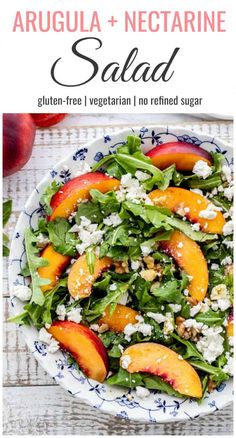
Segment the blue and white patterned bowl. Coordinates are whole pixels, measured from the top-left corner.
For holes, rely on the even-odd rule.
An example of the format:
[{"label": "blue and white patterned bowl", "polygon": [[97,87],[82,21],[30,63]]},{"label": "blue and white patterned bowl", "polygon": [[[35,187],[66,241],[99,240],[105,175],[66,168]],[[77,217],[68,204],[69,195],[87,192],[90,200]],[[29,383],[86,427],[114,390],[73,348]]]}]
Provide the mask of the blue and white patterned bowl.
[{"label": "blue and white patterned bowl", "polygon": [[[43,368],[70,394],[86,402],[95,407],[122,418],[148,422],[166,422],[192,419],[215,411],[222,408],[232,400],[232,381],[222,383],[219,388],[210,394],[206,395],[204,402],[199,405],[196,401],[189,399],[180,399],[154,391],[148,399],[144,400],[138,398],[135,391],[128,390],[99,383],[87,378],[72,365],[67,365],[67,355],[61,351],[54,354],[47,353],[45,344],[39,342],[37,330],[33,327],[22,327],[23,332],[27,345]],[[155,146],[169,141],[182,141],[202,147],[209,151],[217,151],[223,153],[228,164],[232,165],[233,159],[233,151],[230,146],[217,139],[181,128],[170,128],[162,126],[143,128],[137,131],[129,129],[97,139],[76,150],[62,161],[55,165],[51,171],[34,190],[25,206],[24,210],[20,216],[15,230],[10,253],[9,282],[11,291],[14,285],[24,284],[26,280],[19,273],[25,263],[24,231],[28,226],[35,227],[38,219],[42,214],[42,207],[39,201],[44,188],[54,180],[65,182],[72,178],[78,170],[78,161],[85,160],[90,165],[100,160],[103,156],[114,152],[117,146],[125,142],[127,135],[135,133],[141,137],[144,152],[146,152]],[[18,299],[12,296],[11,301],[13,313],[16,314],[22,311],[23,305]]]}]

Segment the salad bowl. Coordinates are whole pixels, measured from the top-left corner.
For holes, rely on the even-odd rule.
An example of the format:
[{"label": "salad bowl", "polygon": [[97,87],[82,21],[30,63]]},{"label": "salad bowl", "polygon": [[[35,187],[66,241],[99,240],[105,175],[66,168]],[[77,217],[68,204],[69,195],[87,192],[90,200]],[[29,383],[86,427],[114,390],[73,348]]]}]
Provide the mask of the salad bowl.
[{"label": "salad bowl", "polygon": [[[121,418],[145,422],[158,422],[183,421],[211,413],[222,408],[232,401],[232,383],[231,379],[220,384],[217,389],[210,393],[206,393],[204,400],[199,403],[195,400],[190,398],[180,398],[161,393],[155,389],[147,399],[140,398],[134,390],[112,386],[88,378],[77,368],[73,362],[68,361],[68,355],[63,351],[59,350],[53,354],[48,352],[45,344],[39,340],[38,332],[34,326],[22,326],[21,329],[28,347],[36,359],[48,374],[71,395],[89,404],[94,407]],[[128,135],[138,135],[141,139],[142,149],[145,153],[156,146],[160,146],[164,143],[171,142],[184,142],[201,148],[209,152],[218,152],[224,155],[225,161],[229,166],[233,166],[233,152],[231,147],[219,139],[200,133],[193,132],[180,127],[154,126],[135,130],[131,128],[99,138],[70,153],[65,159],[54,165],[50,171],[37,186],[29,198],[20,216],[15,229],[11,246],[9,261],[9,280],[10,292],[15,286],[27,284],[27,280],[20,273],[25,264],[26,260],[24,241],[24,233],[27,228],[35,228],[38,220],[43,214],[43,209],[40,199],[46,187],[54,181],[66,183],[76,175],[83,162],[91,166],[97,163],[106,156],[114,153],[117,147],[125,144]],[[12,314],[16,315],[23,311],[23,303],[11,293]]]}]

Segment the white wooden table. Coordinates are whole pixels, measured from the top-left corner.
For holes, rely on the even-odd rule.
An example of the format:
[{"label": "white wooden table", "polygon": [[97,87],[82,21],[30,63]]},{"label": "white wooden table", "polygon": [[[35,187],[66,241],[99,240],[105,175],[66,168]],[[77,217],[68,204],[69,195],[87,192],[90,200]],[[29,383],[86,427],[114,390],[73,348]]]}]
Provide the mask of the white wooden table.
[{"label": "white wooden table", "polygon": [[[137,435],[233,435],[231,406],[208,416],[182,423],[158,424],[147,424],[131,422],[116,418],[90,407],[71,397],[50,378],[37,363],[34,358],[28,351],[21,333],[14,324],[4,323],[4,388],[3,392],[4,400],[4,417],[3,434],[9,435]],[[12,176],[4,179],[4,199],[13,198],[13,213],[8,224],[7,233],[11,236],[20,212],[32,190],[53,164],[75,147],[91,139],[127,126],[141,126],[149,124],[184,124],[187,128],[200,130],[215,136],[219,136],[228,142],[232,141],[232,123],[228,121],[196,118],[190,115],[138,115],[113,114],[109,115],[91,114],[81,116],[71,115],[53,130],[57,135],[57,142],[51,130],[43,131],[38,130],[32,156],[30,160],[23,170]],[[3,306],[6,321],[9,314],[9,293],[7,279],[7,260],[4,260],[4,269],[3,274],[4,280],[3,291],[4,295]]]}]

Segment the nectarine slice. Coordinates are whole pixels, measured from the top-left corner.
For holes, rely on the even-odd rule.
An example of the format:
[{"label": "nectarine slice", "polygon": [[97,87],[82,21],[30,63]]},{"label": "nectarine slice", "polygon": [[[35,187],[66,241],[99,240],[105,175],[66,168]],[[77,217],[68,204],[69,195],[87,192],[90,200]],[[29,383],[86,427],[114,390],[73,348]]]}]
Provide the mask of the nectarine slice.
[{"label": "nectarine slice", "polygon": [[175,352],[169,348],[157,343],[148,342],[146,343],[138,343],[127,348],[123,353],[120,360],[120,364],[128,363],[130,364],[126,368],[129,373],[142,372],[149,373],[160,377],[167,382],[177,391],[181,394],[196,398],[201,398],[202,394],[202,388],[201,381],[197,373],[190,364]]},{"label": "nectarine slice", "polygon": [[112,330],[116,332],[123,332],[126,325],[130,323],[130,324],[134,324],[138,322],[137,321],[136,317],[138,314],[138,312],[131,308],[127,306],[119,304],[117,304],[113,313],[110,315],[109,310],[110,312],[110,306],[108,306],[105,310],[105,315],[104,315],[99,319],[98,323],[101,324],[107,324],[110,330]]},{"label": "nectarine slice", "polygon": [[[149,196],[152,201],[156,205],[170,209],[172,212],[177,213],[181,210],[188,220],[194,223],[199,223],[203,232],[210,233],[214,233],[221,234],[223,231],[223,227],[225,223],[225,220],[222,213],[220,211],[216,211],[216,217],[213,219],[205,219],[199,216],[200,212],[206,209],[210,204],[210,202],[202,196],[198,194],[185,189],[173,187],[170,187],[163,191],[158,189],[151,192]],[[183,210],[186,209],[186,212]]]},{"label": "nectarine slice", "polygon": [[50,280],[50,284],[41,287],[41,291],[45,292],[53,288],[63,272],[70,262],[71,257],[61,254],[57,252],[53,249],[53,245],[50,244],[42,251],[41,256],[49,261],[49,264],[46,266],[38,268],[38,273],[41,278],[48,279]]},{"label": "nectarine slice", "polygon": [[109,364],[106,350],[102,342],[94,332],[81,324],[79,324],[69,321],[54,321],[48,331],[59,342],[61,349],[65,350],[72,355],[85,375],[99,382],[103,382],[105,379],[109,370]]},{"label": "nectarine slice", "polygon": [[226,332],[228,337],[233,337],[234,335],[234,318],[233,311],[231,311],[228,317],[227,325],[226,328]]},{"label": "nectarine slice", "polygon": [[173,164],[175,164],[177,170],[182,171],[191,171],[197,161],[201,160],[206,161],[208,165],[212,165],[212,158],[210,154],[206,151],[198,146],[183,142],[169,142],[155,147],[145,154],[151,159],[153,164],[160,169],[164,169]]},{"label": "nectarine slice", "polygon": [[62,217],[66,218],[70,216],[76,209],[77,205],[79,202],[90,198],[89,190],[93,189],[97,189],[103,193],[113,190],[117,190],[120,184],[118,180],[110,177],[102,173],[98,172],[88,173],[74,178],[68,182],[52,197],[50,205],[52,210],[52,214],[48,218],[49,221],[53,220],[57,217]]},{"label": "nectarine slice", "polygon": [[86,255],[81,255],[78,259],[72,266],[68,278],[68,287],[70,295],[75,299],[88,297],[91,293],[93,284],[103,271],[107,270],[113,263],[111,259],[107,257],[100,258],[96,257],[94,265],[94,270],[93,274],[90,274],[89,269],[86,258]]},{"label": "nectarine slice", "polygon": [[160,242],[160,246],[168,255],[172,256],[180,268],[183,269],[190,278],[190,283],[188,287],[191,296],[199,301],[203,300],[207,292],[208,286],[208,270],[207,263],[203,254],[198,244],[183,233],[179,231],[175,230],[171,235],[170,239],[167,241]]}]

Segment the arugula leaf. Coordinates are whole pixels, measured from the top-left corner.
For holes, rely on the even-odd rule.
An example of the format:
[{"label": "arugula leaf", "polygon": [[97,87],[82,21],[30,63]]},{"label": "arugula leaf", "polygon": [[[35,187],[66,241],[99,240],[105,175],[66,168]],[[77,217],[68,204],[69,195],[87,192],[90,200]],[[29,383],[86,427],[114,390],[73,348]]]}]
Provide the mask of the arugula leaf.
[{"label": "arugula leaf", "polygon": [[175,339],[179,342],[183,344],[187,347],[186,352],[183,357],[186,359],[191,357],[195,357],[199,359],[203,362],[205,362],[203,357],[201,354],[191,342],[183,339],[174,333],[173,334],[172,332],[171,337]]},{"label": "arugula leaf", "polygon": [[88,202],[84,203],[79,204],[75,218],[76,223],[79,225],[81,221],[81,216],[85,217],[91,221],[91,223],[98,223],[98,224],[102,222],[104,217],[101,212],[98,204],[94,202]]},{"label": "arugula leaf", "polygon": [[194,241],[203,242],[213,240],[217,239],[217,235],[213,234],[209,234],[198,231],[193,231],[190,223],[181,220],[173,217],[166,217],[166,220],[169,225],[181,231]]},{"label": "arugula leaf", "polygon": [[179,289],[178,288],[178,284],[177,280],[172,280],[174,281],[169,281],[164,284],[163,286],[151,289],[151,293],[157,298],[159,302],[176,303],[180,303],[182,299],[182,295]]},{"label": "arugula leaf", "polygon": [[49,238],[55,250],[56,251],[64,255],[68,255],[73,256],[77,253],[75,246],[78,242],[76,238],[74,233],[69,232],[71,226],[68,221],[64,218],[59,217],[54,220],[49,222],[48,225]]},{"label": "arugula leaf", "polygon": [[105,216],[107,216],[114,212],[118,212],[120,208],[120,205],[117,199],[114,191],[111,191],[104,194],[99,191],[100,190],[94,189],[90,189],[90,194],[94,202],[96,202],[100,204],[100,209],[101,213]]},{"label": "arugula leaf", "polygon": [[[3,227],[5,226],[9,219],[12,211],[12,200],[8,200],[4,202],[3,203],[3,220],[2,218],[3,223]],[[10,253],[8,246],[9,240],[8,236],[4,233],[3,234],[3,239],[2,254],[4,257],[9,255],[9,251]]]},{"label": "arugula leaf", "polygon": [[89,273],[92,275],[94,273],[94,269],[96,258],[96,256],[94,252],[93,248],[88,248],[86,251],[86,259],[87,265],[89,269]]},{"label": "arugula leaf", "polygon": [[9,219],[12,211],[12,200],[8,200],[3,202],[3,227],[5,226]]},{"label": "arugula leaf", "polygon": [[31,279],[32,294],[31,303],[32,302],[41,306],[45,303],[45,296],[41,290],[41,286],[50,284],[50,280],[46,279],[40,278],[38,274],[38,268],[45,266],[49,264],[48,260],[38,256],[39,250],[35,245],[37,238],[30,229],[26,229],[25,234],[25,245],[26,253]]},{"label": "arugula leaf", "polygon": [[149,389],[156,390],[160,391],[172,396],[179,397],[184,397],[183,395],[178,392],[174,390],[174,388],[158,376],[147,375],[143,375],[143,381],[145,385],[145,387]]},{"label": "arugula leaf", "polygon": [[121,368],[119,368],[118,373],[117,373],[106,380],[106,383],[110,385],[115,385],[122,386],[130,388],[134,388],[137,386],[143,386],[142,374],[138,373],[129,373],[125,370]]},{"label": "arugula leaf", "polygon": [[40,201],[43,206],[44,210],[45,211],[47,215],[49,215],[53,212],[52,211],[50,204],[52,198],[55,193],[59,191],[63,184],[60,183],[53,180],[51,184],[52,185],[47,186],[41,197]]},{"label": "arugula leaf", "polygon": [[218,367],[213,366],[204,361],[192,360],[187,361],[195,368],[196,368],[202,371],[206,372],[210,374],[211,379],[219,384],[220,383],[223,381],[228,380],[229,378],[228,374],[225,373]]},{"label": "arugula leaf", "polygon": [[166,190],[169,186],[170,182],[173,177],[174,174],[176,170],[176,167],[174,163],[173,165],[169,166],[169,167],[162,171],[163,172],[164,180],[160,188],[162,189],[160,190]]},{"label": "arugula leaf", "polygon": [[214,311],[211,309],[204,313],[200,313],[195,317],[196,321],[201,322],[207,325],[208,326],[222,325],[225,319],[225,313],[223,312],[218,311]]}]

